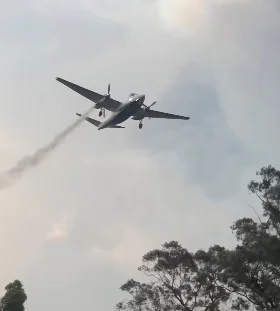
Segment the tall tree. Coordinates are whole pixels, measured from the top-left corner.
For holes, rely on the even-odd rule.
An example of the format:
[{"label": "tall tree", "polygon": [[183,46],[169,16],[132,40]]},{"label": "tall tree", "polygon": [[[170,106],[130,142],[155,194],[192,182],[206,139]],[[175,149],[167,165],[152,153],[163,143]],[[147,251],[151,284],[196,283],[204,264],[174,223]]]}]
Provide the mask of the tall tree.
[{"label": "tall tree", "polygon": [[262,179],[259,181],[251,181],[248,187],[251,193],[254,193],[259,198],[263,208],[263,215],[259,217],[257,222],[249,218],[238,219],[231,228],[234,232],[239,243],[233,251],[227,251],[227,260],[220,261],[221,278],[226,286],[233,292],[237,293],[251,303],[255,305],[258,310],[273,310],[280,307],[280,172],[271,166],[268,166],[261,169],[257,174]]},{"label": "tall tree", "polygon": [[138,269],[152,278],[151,282],[147,284],[137,282],[132,279],[122,286],[121,290],[128,292],[132,298],[126,302],[122,302],[117,305],[118,310],[125,310],[138,311],[142,310],[151,311],[156,311],[161,310],[165,311],[176,310],[188,311],[195,310],[216,311],[220,310],[221,303],[227,301],[229,296],[225,289],[214,285],[213,279],[208,277],[208,273],[206,266],[197,261],[194,255],[190,253],[175,241],[172,241],[163,245],[162,249],[156,249],[143,256],[143,265]]},{"label": "tall tree", "polygon": [[262,215],[258,217],[258,221],[248,218],[239,219],[231,227],[237,239],[237,246],[232,250],[228,250],[223,247],[216,245],[206,251],[200,250],[193,255],[174,241],[164,244],[162,248],[154,250],[143,256],[143,265],[138,269],[153,279],[148,283],[141,283],[130,280],[120,288],[131,295],[131,299],[118,303],[117,308],[121,310],[142,311],[172,310],[193,311],[197,310],[218,311],[225,303],[230,304],[232,310],[247,310],[252,306],[261,311],[280,309],[280,172],[270,165],[261,169],[256,175],[260,177],[260,181],[251,181],[248,186],[249,190],[259,198],[263,209]]},{"label": "tall tree", "polygon": [[25,309],[24,304],[27,299],[27,296],[25,292],[22,284],[19,280],[15,280],[14,282],[8,284],[5,288],[6,292],[2,298],[1,301],[1,311],[24,311]]}]

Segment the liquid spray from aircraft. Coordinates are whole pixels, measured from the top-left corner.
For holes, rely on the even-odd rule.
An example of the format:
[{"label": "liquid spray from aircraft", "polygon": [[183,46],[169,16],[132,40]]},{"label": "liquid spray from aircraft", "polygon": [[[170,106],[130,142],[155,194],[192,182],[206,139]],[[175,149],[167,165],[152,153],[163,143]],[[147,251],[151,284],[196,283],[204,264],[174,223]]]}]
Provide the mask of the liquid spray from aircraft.
[{"label": "liquid spray from aircraft", "polygon": [[80,124],[95,108],[95,105],[86,112],[77,120],[56,136],[54,138],[51,142],[44,146],[36,150],[34,154],[25,156],[18,161],[13,167],[6,171],[0,173],[0,191],[11,186],[18,180],[19,180],[22,175],[40,164],[43,160],[47,158],[47,156],[61,144]]}]

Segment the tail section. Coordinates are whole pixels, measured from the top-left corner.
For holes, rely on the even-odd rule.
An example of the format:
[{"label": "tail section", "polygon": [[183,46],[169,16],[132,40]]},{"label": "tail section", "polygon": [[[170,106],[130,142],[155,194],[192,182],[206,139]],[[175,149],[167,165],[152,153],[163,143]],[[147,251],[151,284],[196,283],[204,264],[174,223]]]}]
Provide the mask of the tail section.
[{"label": "tail section", "polygon": [[[85,117],[85,120],[97,127],[99,126],[101,122],[97,120],[87,117]],[[78,115],[80,118],[81,116],[81,114],[77,113],[75,114]]]},{"label": "tail section", "polygon": [[[86,117],[85,116],[85,120],[97,127],[100,127],[98,126],[102,123],[101,122],[92,118]],[[126,128],[121,126],[116,125],[114,125],[108,128]],[[75,114],[80,117],[81,117],[81,114],[77,113]]]}]

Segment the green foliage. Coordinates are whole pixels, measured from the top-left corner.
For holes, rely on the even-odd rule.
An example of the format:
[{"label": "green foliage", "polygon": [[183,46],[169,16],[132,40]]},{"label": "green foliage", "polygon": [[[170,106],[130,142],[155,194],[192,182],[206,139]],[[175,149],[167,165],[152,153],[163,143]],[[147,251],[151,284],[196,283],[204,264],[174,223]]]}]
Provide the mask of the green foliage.
[{"label": "green foliage", "polygon": [[263,209],[263,217],[259,219],[259,224],[253,220],[248,218],[239,219],[231,227],[235,234],[239,244],[234,251],[229,252],[229,260],[225,263],[219,262],[224,269],[222,275],[224,284],[232,291],[236,292],[242,297],[246,299],[261,310],[271,310],[280,307],[280,216],[280,171],[270,166],[260,169],[257,175],[261,177],[261,182],[251,181],[248,187],[251,192],[257,195],[261,202]]},{"label": "green foliage", "polygon": [[217,245],[210,247],[208,251],[200,250],[192,255],[176,241],[172,241],[163,245],[161,249],[152,250],[143,256],[143,264],[139,269],[152,280],[148,283],[141,283],[131,280],[122,286],[121,290],[130,294],[132,298],[117,305],[118,310],[142,311],[172,310],[193,311],[199,310],[216,311],[222,310],[225,304],[230,304],[232,310],[249,310],[251,306],[261,311],[280,309],[280,171],[270,166],[261,169],[257,174],[259,181],[251,181],[248,186],[249,190],[259,198],[263,209],[263,213],[257,222],[250,218],[238,219],[231,228],[236,237],[238,244],[232,251]]},{"label": "green foliage", "polygon": [[276,234],[280,239],[280,171],[277,170],[270,165],[268,167],[262,168],[259,172],[255,173],[262,178],[260,182],[253,181],[248,185],[248,189],[253,193],[256,194],[261,201],[263,208],[263,215],[266,220],[267,229],[272,233]]},{"label": "green foliage", "polygon": [[126,303],[122,302],[116,307],[120,310],[148,310],[161,310],[165,311],[176,310],[188,311],[193,310],[201,310],[218,311],[221,303],[228,300],[229,294],[222,288],[214,284],[215,278],[214,274],[210,276],[207,270],[209,266],[196,259],[194,255],[189,252],[176,242],[172,241],[163,245],[161,249],[157,249],[150,252],[143,256],[143,265],[138,269],[153,279],[149,284],[141,284],[131,279],[121,287],[121,290],[129,293],[133,298]]},{"label": "green foliage", "polygon": [[8,284],[5,288],[6,292],[4,296],[2,297],[1,302],[1,311],[24,311],[25,309],[24,304],[27,299],[27,295],[26,295],[22,284],[19,280],[15,280],[14,282]]}]

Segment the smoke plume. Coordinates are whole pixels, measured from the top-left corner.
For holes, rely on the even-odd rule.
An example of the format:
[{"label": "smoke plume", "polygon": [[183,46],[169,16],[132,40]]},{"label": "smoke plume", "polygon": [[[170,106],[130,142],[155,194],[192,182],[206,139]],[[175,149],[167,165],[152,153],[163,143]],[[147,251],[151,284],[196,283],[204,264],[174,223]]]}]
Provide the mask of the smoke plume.
[{"label": "smoke plume", "polygon": [[51,142],[35,151],[35,153],[31,155],[25,156],[18,161],[13,167],[6,171],[0,174],[0,190],[11,186],[25,173],[35,167],[39,165],[42,161],[46,159],[48,155],[60,145],[80,124],[94,109],[94,105],[77,120],[56,136],[54,138]]},{"label": "smoke plume", "polygon": [[165,27],[169,30],[174,31],[178,34],[184,37],[196,37],[201,31],[205,31],[205,29],[208,17],[210,3],[213,1],[209,0],[158,0],[158,6],[159,12],[161,17],[164,22]]}]

